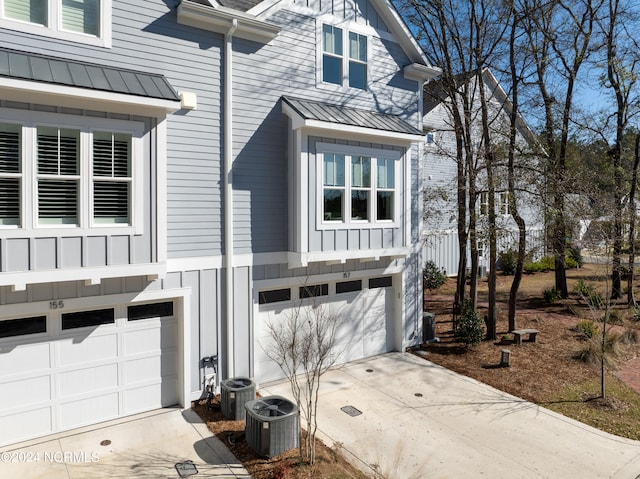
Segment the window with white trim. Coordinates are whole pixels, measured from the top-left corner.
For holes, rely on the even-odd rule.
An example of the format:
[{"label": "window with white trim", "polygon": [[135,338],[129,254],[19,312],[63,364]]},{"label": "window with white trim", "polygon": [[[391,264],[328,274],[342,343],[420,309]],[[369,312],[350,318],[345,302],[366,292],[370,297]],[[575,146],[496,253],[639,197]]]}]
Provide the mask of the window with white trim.
[{"label": "window with white trim", "polygon": [[[135,160],[140,153],[143,125],[137,122],[74,117],[73,121],[62,115],[21,112],[15,122],[0,120],[0,229],[40,227],[134,227],[135,210],[141,208],[141,200],[135,200],[135,193],[141,189],[141,171],[136,174]],[[60,119],[60,125],[53,121]]]},{"label": "window with white trim", "polygon": [[12,29],[88,43],[110,46],[111,34],[111,0],[0,0],[0,26]]},{"label": "window with white trim", "polygon": [[20,225],[21,221],[21,189],[22,179],[21,156],[21,126],[16,124],[0,123],[0,225]]},{"label": "window with white trim", "polygon": [[132,138],[130,134],[93,131],[93,219],[96,224],[130,224],[131,187],[131,144]]},{"label": "window with white trim", "polygon": [[480,214],[483,215],[487,215],[489,210],[488,207],[488,193],[486,192],[481,192],[479,196],[479,204]]},{"label": "window with white trim", "polygon": [[[398,152],[379,150],[379,155],[372,150],[358,155],[356,151],[340,153],[332,151],[324,151],[319,153],[321,185],[322,222],[326,224],[341,223],[356,225],[389,222],[394,222],[397,217],[396,207],[397,185],[396,181],[399,156]],[[329,149],[337,150],[342,147],[336,145]]]},{"label": "window with white trim", "polygon": [[499,211],[501,215],[506,215],[510,214],[509,207],[509,200],[510,196],[508,192],[500,192],[499,195]]},{"label": "window with white trim", "polygon": [[[367,36],[350,31],[344,36],[343,29],[323,23],[322,30],[322,82],[364,90],[367,90]],[[348,55],[343,54],[347,51]]]}]

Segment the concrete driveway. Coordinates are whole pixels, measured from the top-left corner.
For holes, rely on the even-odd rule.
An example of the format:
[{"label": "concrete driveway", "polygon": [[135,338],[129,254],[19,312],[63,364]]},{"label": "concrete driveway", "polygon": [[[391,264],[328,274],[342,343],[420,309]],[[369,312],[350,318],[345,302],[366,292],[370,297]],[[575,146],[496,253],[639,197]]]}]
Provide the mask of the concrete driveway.
[{"label": "concrete driveway", "polygon": [[251,478],[244,468],[221,442],[211,434],[196,414],[189,410],[171,409],[163,409],[147,413],[10,446],[0,448],[0,478],[40,479],[149,478],[158,479],[182,477],[175,464],[184,464],[183,473],[193,472],[191,462],[197,471],[193,478]]},{"label": "concrete driveway", "polygon": [[[328,444],[337,444],[363,471],[381,473],[386,479],[467,478],[604,478],[633,479],[640,478],[640,442],[619,438],[502,392],[407,353],[392,353],[353,363],[327,373],[322,379],[318,419],[321,438]],[[288,382],[263,385],[260,392],[264,395],[279,394],[291,397]],[[352,416],[341,410],[346,406],[351,406],[362,414]]]}]

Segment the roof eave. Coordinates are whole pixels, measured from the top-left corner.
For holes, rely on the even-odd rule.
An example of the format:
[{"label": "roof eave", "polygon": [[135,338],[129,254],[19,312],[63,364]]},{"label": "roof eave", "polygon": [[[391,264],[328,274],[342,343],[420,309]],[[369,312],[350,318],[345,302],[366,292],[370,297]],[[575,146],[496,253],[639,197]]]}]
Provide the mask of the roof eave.
[{"label": "roof eave", "polygon": [[403,72],[406,79],[417,81],[428,81],[435,78],[441,74],[442,70],[439,68],[428,66],[421,64],[417,63],[413,63],[404,67]]},{"label": "roof eave", "polygon": [[66,106],[85,109],[102,109],[115,112],[131,112],[132,107],[141,112],[145,112],[151,116],[163,115],[167,113],[175,112],[181,108],[180,100],[171,100],[120,93],[63,85],[5,77],[0,77],[0,96],[10,98],[15,101],[20,101],[32,103],[53,104],[62,103]]},{"label": "roof eave", "polygon": [[280,32],[280,27],[271,23],[259,20],[249,14],[220,6],[213,8],[187,0],[182,0],[177,10],[178,23],[222,34],[228,33],[232,29],[235,19],[237,26],[234,36],[266,44],[275,38]]},{"label": "roof eave", "polygon": [[350,125],[346,125],[342,123],[335,123],[319,120],[305,118],[294,108],[284,101],[282,104],[283,112],[292,120],[291,127],[294,130],[311,130],[347,134],[368,138],[372,140],[374,139],[399,142],[408,144],[423,141],[423,136],[420,134],[414,134]]}]

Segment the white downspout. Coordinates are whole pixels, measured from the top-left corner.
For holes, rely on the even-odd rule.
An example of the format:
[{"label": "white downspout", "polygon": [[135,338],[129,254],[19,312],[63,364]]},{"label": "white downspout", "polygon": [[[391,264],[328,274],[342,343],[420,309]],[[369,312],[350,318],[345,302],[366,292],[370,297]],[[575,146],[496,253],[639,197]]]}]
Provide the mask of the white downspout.
[{"label": "white downspout", "polygon": [[224,210],[225,252],[225,263],[226,309],[225,307],[227,330],[227,377],[234,377],[234,341],[233,306],[234,293],[233,286],[233,193],[232,176],[233,156],[232,149],[233,145],[232,126],[232,98],[233,90],[232,57],[233,43],[232,38],[237,26],[237,20],[233,19],[232,24],[225,36],[224,69],[223,108],[223,128],[224,188],[225,206]]}]

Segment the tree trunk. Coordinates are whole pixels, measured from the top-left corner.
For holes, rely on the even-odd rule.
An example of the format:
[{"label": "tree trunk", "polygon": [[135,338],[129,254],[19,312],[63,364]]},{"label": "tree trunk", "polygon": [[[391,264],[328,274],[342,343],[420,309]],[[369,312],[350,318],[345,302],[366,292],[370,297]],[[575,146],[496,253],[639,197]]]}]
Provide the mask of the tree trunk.
[{"label": "tree trunk", "polygon": [[508,181],[509,211],[518,228],[518,247],[515,274],[509,291],[508,316],[508,326],[509,332],[517,329],[516,319],[518,290],[522,279],[526,252],[526,226],[524,218],[519,213],[516,193],[515,174],[515,164],[519,101],[519,90],[520,82],[515,59],[516,45],[516,38],[519,26],[517,16],[513,16],[509,42],[509,57],[511,81],[511,101],[512,105],[509,117],[510,124],[509,137],[508,166]]},{"label": "tree trunk", "polygon": [[629,197],[629,232],[628,236],[629,248],[629,253],[628,264],[629,274],[627,282],[627,301],[629,306],[637,307],[634,294],[635,258],[635,246],[636,242],[635,237],[636,210],[635,205],[635,197],[637,188],[638,174],[638,169],[640,165],[640,132],[635,136],[634,160],[632,174],[632,178]]}]

